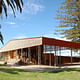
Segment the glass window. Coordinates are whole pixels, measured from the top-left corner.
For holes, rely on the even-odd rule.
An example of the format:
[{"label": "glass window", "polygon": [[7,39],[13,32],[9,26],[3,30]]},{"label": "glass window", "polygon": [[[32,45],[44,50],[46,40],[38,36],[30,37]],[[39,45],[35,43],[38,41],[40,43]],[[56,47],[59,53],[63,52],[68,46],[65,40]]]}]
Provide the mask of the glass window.
[{"label": "glass window", "polygon": [[44,45],[43,48],[43,53],[54,53],[54,46],[50,45]]}]

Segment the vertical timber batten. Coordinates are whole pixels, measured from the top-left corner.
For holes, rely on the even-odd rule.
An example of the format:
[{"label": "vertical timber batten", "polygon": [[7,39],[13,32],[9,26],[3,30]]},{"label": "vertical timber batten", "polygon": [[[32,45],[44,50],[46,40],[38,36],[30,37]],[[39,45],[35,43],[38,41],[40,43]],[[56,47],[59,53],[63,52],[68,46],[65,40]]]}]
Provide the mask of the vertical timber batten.
[{"label": "vertical timber batten", "polygon": [[50,46],[50,50],[49,59],[49,64],[51,67],[51,48]]},{"label": "vertical timber batten", "polygon": [[44,55],[44,63],[46,66],[46,45],[44,45],[45,54]]},{"label": "vertical timber batten", "polygon": [[59,65],[61,65],[61,47],[59,47],[59,56],[60,54],[59,59]]},{"label": "vertical timber batten", "polygon": [[18,50],[16,50],[16,58],[18,61]]},{"label": "vertical timber batten", "polygon": [[21,49],[21,59],[23,62],[23,49]]},{"label": "vertical timber batten", "polygon": [[54,62],[55,60],[54,66],[56,66],[56,45],[55,48],[55,59]]},{"label": "vertical timber batten", "polygon": [[51,67],[51,54],[50,52],[49,59],[49,64]]},{"label": "vertical timber batten", "polygon": [[41,63],[41,46],[39,44],[38,49],[38,65],[42,64]]},{"label": "vertical timber batten", "polygon": [[71,65],[72,63],[72,48],[71,50]]},{"label": "vertical timber batten", "polygon": [[8,51],[8,58],[10,61],[10,51]]},{"label": "vertical timber batten", "polygon": [[30,57],[31,51],[29,46],[28,51],[28,57],[30,61],[31,55]]},{"label": "vertical timber batten", "polygon": [[58,65],[58,53],[59,47],[57,47],[56,50],[56,55],[57,53],[56,58],[56,65]]}]

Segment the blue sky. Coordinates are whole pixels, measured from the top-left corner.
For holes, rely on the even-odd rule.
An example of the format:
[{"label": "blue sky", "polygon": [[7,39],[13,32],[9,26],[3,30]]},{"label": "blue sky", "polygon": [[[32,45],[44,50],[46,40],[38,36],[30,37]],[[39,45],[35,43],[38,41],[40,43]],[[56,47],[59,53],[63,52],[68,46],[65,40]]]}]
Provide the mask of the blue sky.
[{"label": "blue sky", "polygon": [[[1,31],[3,35],[4,39],[4,43],[8,42],[10,40],[20,38],[35,37],[41,36],[52,37],[59,37],[57,36],[56,36],[53,34],[56,28],[56,27],[58,24],[55,18],[56,16],[56,11],[61,4],[61,2],[64,0],[24,0],[24,3],[23,10],[22,14],[21,14],[17,12],[16,13],[16,18],[14,18],[14,16],[10,8],[8,10],[8,14],[9,14],[6,20],[6,18],[3,13],[3,18],[4,19],[0,20],[0,22],[2,26]],[[2,47],[2,43],[0,46],[1,47]]]}]

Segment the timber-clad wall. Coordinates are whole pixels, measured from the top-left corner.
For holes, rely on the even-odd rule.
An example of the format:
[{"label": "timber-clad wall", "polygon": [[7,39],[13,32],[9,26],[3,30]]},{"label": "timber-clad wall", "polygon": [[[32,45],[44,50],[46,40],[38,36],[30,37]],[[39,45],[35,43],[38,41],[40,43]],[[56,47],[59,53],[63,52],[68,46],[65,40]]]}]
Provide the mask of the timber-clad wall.
[{"label": "timber-clad wall", "polygon": [[[42,58],[41,61],[42,59],[41,63],[47,65],[49,65],[49,54],[42,54]],[[54,65],[54,54],[51,54],[51,64]]]},{"label": "timber-clad wall", "polygon": [[12,51],[6,52],[4,52],[4,57],[3,55],[4,61],[6,61],[10,62],[18,59],[18,53],[17,55],[16,50]]},{"label": "timber-clad wall", "polygon": [[[61,64],[71,63],[71,57],[67,56],[57,56],[56,57],[57,60],[55,61],[59,63],[56,64],[60,64],[60,57],[61,57]],[[41,63],[44,65],[49,65],[49,60],[50,56],[49,58],[50,54],[42,54],[42,59]],[[54,54],[51,54],[51,65],[54,65],[55,59],[55,58]],[[72,62],[80,62],[80,58],[78,57],[72,57]]]},{"label": "timber-clad wall", "polygon": [[[71,61],[71,57],[61,56],[61,62],[62,64],[66,63],[70,63]],[[80,62],[80,58],[78,57],[73,57],[72,60],[72,62]]]}]

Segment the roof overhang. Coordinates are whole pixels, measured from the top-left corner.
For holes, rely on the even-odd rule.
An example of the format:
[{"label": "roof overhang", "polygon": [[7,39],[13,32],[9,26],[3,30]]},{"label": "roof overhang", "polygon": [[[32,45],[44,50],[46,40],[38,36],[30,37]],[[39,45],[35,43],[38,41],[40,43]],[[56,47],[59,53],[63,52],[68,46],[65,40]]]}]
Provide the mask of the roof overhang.
[{"label": "roof overhang", "polygon": [[18,49],[31,47],[35,46],[42,45],[42,38],[40,37],[36,38],[38,37],[34,38],[31,38],[19,39],[9,41],[8,43],[3,46],[0,50],[0,52],[4,52],[13,50],[17,50]]},{"label": "roof overhang", "polygon": [[14,50],[25,48],[36,46],[41,45],[51,45],[63,47],[71,48],[80,49],[80,43],[78,43],[67,41],[60,40],[52,38],[42,37],[32,37],[34,38],[30,38],[18,39],[9,41],[8,43],[3,46],[0,50],[0,52],[4,52]]}]

